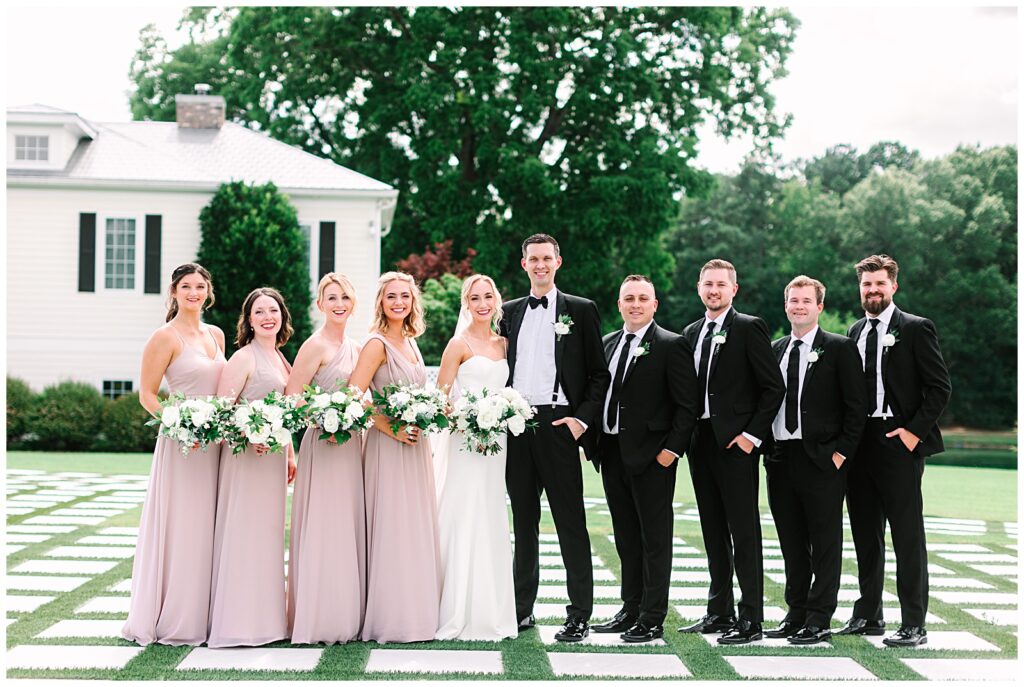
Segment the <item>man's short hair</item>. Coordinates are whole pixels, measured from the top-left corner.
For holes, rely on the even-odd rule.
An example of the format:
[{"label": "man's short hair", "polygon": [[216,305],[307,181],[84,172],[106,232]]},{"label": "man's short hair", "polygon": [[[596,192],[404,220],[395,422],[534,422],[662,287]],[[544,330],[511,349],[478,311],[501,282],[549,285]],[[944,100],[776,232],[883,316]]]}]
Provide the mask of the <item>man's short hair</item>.
[{"label": "man's short hair", "polygon": [[700,272],[698,281],[700,281],[705,271],[713,269],[723,269],[727,270],[733,283],[738,283],[737,278],[736,270],[733,264],[723,259],[711,259],[702,266]]},{"label": "man's short hair", "polygon": [[793,279],[785,288],[784,293],[784,298],[787,302],[789,291],[793,288],[800,288],[809,286],[814,287],[817,304],[823,304],[825,299],[826,287],[819,280],[803,275],[799,275]]},{"label": "man's short hair", "polygon": [[639,274],[631,274],[626,276],[620,285],[620,289],[628,283],[633,282],[640,282],[649,284],[654,291],[654,285],[651,279],[645,275]]},{"label": "man's short hair", "polygon": [[855,265],[858,281],[864,273],[876,272],[884,269],[893,283],[897,283],[898,272],[899,268],[897,262],[889,256],[884,254],[868,256]]},{"label": "man's short hair", "polygon": [[538,233],[530,236],[523,241],[521,249],[523,258],[527,257],[527,246],[534,244],[539,244],[548,243],[554,246],[555,254],[557,258],[560,254],[560,250],[559,245],[555,238],[547,234]]}]

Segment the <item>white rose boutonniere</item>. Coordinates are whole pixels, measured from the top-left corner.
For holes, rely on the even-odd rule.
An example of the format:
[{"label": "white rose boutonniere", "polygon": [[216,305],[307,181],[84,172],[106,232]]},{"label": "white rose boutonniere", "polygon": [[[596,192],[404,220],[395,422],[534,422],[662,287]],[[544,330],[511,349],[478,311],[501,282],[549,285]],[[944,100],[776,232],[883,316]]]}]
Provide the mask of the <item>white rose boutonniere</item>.
[{"label": "white rose boutonniere", "polygon": [[574,324],[573,320],[566,314],[562,314],[554,324],[554,331],[556,335],[556,340],[560,340],[562,337],[571,333],[571,329]]},{"label": "white rose boutonniere", "polygon": [[650,352],[650,342],[645,342],[637,346],[637,348],[633,350],[632,355],[634,358],[638,359],[649,354]]},{"label": "white rose boutonniere", "polygon": [[811,350],[808,354],[808,363],[813,364],[817,362],[824,353],[823,349],[819,347]]},{"label": "white rose boutonniere", "polygon": [[723,330],[713,335],[712,339],[712,343],[717,346],[721,346],[726,343],[727,337],[728,332]]},{"label": "white rose boutonniere", "polygon": [[894,346],[899,340],[899,331],[894,329],[890,332],[886,333],[882,338],[881,343],[884,348],[888,348]]}]

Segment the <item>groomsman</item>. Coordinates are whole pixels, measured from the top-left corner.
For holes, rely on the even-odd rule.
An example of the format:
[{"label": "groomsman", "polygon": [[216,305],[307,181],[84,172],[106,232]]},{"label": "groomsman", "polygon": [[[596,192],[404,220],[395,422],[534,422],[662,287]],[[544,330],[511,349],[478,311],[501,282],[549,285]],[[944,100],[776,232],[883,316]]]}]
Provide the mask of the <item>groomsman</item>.
[{"label": "groomsman", "polygon": [[[688,453],[690,471],[698,507],[711,580],[706,616],[692,625],[680,628],[681,632],[726,633],[716,641],[722,644],[745,644],[762,638],[763,602],[763,568],[758,500],[759,468],[755,449],[770,436],[772,422],[784,398],[785,387],[765,323],[759,318],[736,312],[731,306],[739,287],[733,264],[716,258],[703,265],[697,287],[707,312],[704,317],[686,327],[683,333],[694,352],[693,360],[698,379],[700,416]],[[742,594],[738,620],[734,615],[733,564]]]},{"label": "groomsman", "polygon": [[609,622],[592,627],[595,632],[617,632],[625,642],[646,642],[663,637],[663,624],[668,608],[671,572],[673,519],[672,505],[678,458],[687,449],[698,413],[698,391],[691,350],[684,338],[660,327],[653,319],[658,305],[652,281],[644,275],[630,275],[622,282],[617,303],[625,327],[604,337],[604,351],[612,383],[605,397],[598,450],[604,487],[612,520],[615,543],[621,563],[621,594],[624,608]]},{"label": "groomsman", "polygon": [[537,410],[538,430],[508,437],[506,483],[511,503],[515,538],[513,573],[520,630],[535,626],[533,611],[539,584],[539,531],[541,490],[546,491],[566,571],[568,596],[567,617],[562,629],[554,636],[558,641],[576,642],[588,636],[593,603],[593,578],[590,545],[583,502],[583,485],[579,449],[583,447],[588,457],[594,457],[604,398],[610,379],[602,351],[599,314],[595,302],[556,290],[554,278],[562,263],[557,241],[547,234],[536,234],[523,241],[521,265],[531,281],[531,295],[504,303],[501,333],[507,337],[511,385]]},{"label": "groomsman", "polygon": [[791,644],[806,645],[827,641],[831,637],[830,624],[837,602],[842,563],[842,515],[848,458],[854,456],[866,420],[867,402],[862,367],[854,340],[822,330],[817,323],[824,304],[825,288],[820,281],[799,275],[788,284],[784,293],[785,311],[793,332],[772,344],[786,385],[785,400],[772,425],[773,441],[765,452],[768,498],[785,562],[787,615],[779,627],[764,632],[766,637],[787,638]]},{"label": "groomsman", "polygon": [[837,634],[882,635],[885,627],[881,600],[884,578],[884,535],[888,520],[897,566],[897,591],[902,613],[901,628],[882,642],[893,647],[913,647],[927,642],[925,626],[929,589],[921,485],[926,456],[945,450],[937,423],[951,395],[951,385],[932,321],[901,311],[891,300],[898,288],[898,262],[886,255],[872,255],[859,262],[856,266],[864,317],[852,326],[848,335],[855,340],[863,362],[868,402],[867,423],[848,477],[847,505],[857,557],[860,597],[853,607],[853,617]]}]

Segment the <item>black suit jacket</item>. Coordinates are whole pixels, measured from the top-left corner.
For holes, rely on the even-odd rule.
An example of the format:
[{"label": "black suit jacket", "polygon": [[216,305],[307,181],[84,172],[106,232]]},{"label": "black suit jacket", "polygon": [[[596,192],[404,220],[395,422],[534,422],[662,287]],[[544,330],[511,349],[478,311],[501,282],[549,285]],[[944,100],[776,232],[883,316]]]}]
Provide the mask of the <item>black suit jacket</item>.
[{"label": "black suit jacket", "polygon": [[[887,401],[893,413],[893,427],[904,427],[922,440],[913,453],[922,457],[945,451],[938,420],[952,394],[948,372],[941,353],[934,324],[930,320],[903,312],[897,306],[893,313],[886,333],[895,335],[897,341],[892,347],[883,347],[882,364],[882,378]],[[849,337],[857,342],[866,324],[866,318],[861,318],[849,329]]]},{"label": "black suit jacket", "polygon": [[[681,457],[688,448],[698,415],[698,384],[693,362],[693,354],[685,338],[662,328],[653,321],[638,346],[647,346],[649,352],[628,361],[619,395],[618,429],[621,458],[628,472],[637,475],[650,465],[664,447]],[[622,329],[604,336],[604,352],[607,366],[625,334]],[[603,452],[599,442],[598,457]],[[609,437],[602,433],[601,442]]]},{"label": "black suit jacket", "polygon": [[[812,350],[819,351],[819,359],[807,366],[800,396],[800,416],[802,443],[807,454],[818,467],[825,471],[834,472],[833,453],[838,452],[848,459],[854,457],[866,420],[868,409],[866,385],[861,360],[855,342],[847,337],[827,332],[819,328],[812,343]],[[781,364],[792,337],[788,335],[772,343],[777,362]],[[770,447],[765,450],[766,459],[772,454]]]},{"label": "black suit jacket", "polygon": [[[601,416],[605,396],[611,377],[605,363],[601,338],[600,315],[593,301],[557,291],[555,320],[566,313],[573,322],[570,333],[556,339],[555,345],[556,377],[566,397],[574,417],[587,424],[588,428],[579,440],[589,460],[595,457],[597,437],[601,432]],[[517,360],[517,344],[519,332],[528,303],[527,296],[504,303],[500,333],[508,339],[509,384],[513,381]],[[551,336],[556,337],[552,329]]]},{"label": "black suit jacket", "polygon": [[[708,369],[708,383],[710,419],[717,444],[724,449],[737,435],[746,432],[764,442],[771,437],[771,425],[785,394],[785,385],[773,351],[767,325],[759,318],[739,313],[731,307],[720,330],[726,334],[726,342],[716,347]],[[683,334],[694,351],[701,345],[699,339],[705,321],[703,317],[685,328]],[[699,413],[703,414],[703,400],[698,403]]]}]

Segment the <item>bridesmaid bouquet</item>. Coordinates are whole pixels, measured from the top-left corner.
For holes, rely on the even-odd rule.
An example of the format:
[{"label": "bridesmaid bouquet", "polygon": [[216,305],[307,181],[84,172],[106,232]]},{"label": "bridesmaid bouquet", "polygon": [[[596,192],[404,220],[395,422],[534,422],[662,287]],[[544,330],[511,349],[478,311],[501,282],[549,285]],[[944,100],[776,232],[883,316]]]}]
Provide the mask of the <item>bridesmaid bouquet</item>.
[{"label": "bridesmaid bouquet", "polygon": [[316,386],[305,385],[302,397],[306,404],[305,409],[310,427],[318,428],[322,433],[317,439],[324,440],[333,438],[338,445],[344,444],[355,434],[368,428],[372,423],[373,407],[364,407],[361,399],[363,395],[357,388],[351,386],[329,393]]},{"label": "bridesmaid bouquet", "polygon": [[221,440],[225,415],[231,410],[232,404],[230,400],[213,396],[202,398],[186,398],[182,393],[174,393],[161,402],[161,415],[146,422],[146,426],[159,426],[158,435],[179,442],[181,453],[187,456],[198,443],[199,448],[204,449],[210,444]]},{"label": "bridesmaid bouquet", "polygon": [[232,454],[238,454],[245,450],[249,445],[260,444],[268,446],[271,453],[283,451],[291,442],[292,433],[302,430],[307,424],[305,410],[297,405],[297,397],[286,396],[274,390],[263,399],[252,401],[242,401],[234,405],[224,426],[224,438],[232,447]]},{"label": "bridesmaid bouquet", "polygon": [[465,433],[465,449],[485,455],[494,455],[500,451],[500,439],[506,431],[518,437],[528,428],[534,429],[538,423],[532,420],[536,412],[515,389],[507,387],[496,391],[491,391],[485,388],[478,392],[466,392],[454,404],[453,418],[457,430]]},{"label": "bridesmaid bouquet", "polygon": [[443,390],[435,388],[429,389],[414,385],[394,385],[386,385],[380,392],[373,392],[373,399],[377,412],[387,417],[392,431],[397,433],[403,426],[415,426],[427,433],[436,432],[449,426],[449,420],[446,414],[447,397]]}]

